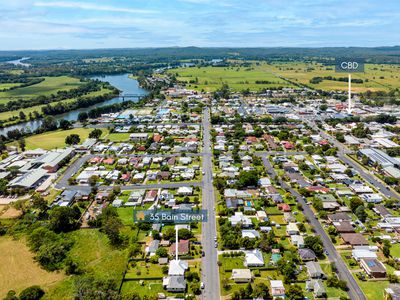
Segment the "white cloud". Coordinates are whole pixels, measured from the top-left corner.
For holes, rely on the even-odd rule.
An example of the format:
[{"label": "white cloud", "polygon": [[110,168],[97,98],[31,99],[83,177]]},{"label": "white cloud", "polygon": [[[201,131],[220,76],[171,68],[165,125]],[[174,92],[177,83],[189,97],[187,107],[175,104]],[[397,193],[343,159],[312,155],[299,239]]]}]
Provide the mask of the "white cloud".
[{"label": "white cloud", "polygon": [[125,7],[121,7],[108,5],[102,5],[89,3],[70,1],[56,1],[54,2],[35,2],[33,6],[39,7],[43,7],[64,8],[68,8],[86,10],[92,10],[113,12],[130,13],[140,13],[144,14],[153,13],[156,11],[139,9]]}]

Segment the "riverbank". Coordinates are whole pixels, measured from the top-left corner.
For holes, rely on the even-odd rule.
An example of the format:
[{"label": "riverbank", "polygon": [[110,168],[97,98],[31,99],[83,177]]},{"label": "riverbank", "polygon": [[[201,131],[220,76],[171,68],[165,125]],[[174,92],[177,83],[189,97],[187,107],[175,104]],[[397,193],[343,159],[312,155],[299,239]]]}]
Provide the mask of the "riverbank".
[{"label": "riverbank", "polygon": [[[121,103],[125,101],[132,101],[137,102],[139,98],[138,96],[144,96],[148,94],[148,91],[140,87],[138,81],[133,79],[129,78],[129,74],[123,74],[121,75],[117,75],[97,76],[92,78],[108,83],[119,90],[121,94],[132,95],[137,95],[134,97],[124,97],[124,98],[114,95],[109,99],[93,105],[72,110],[61,114],[53,115],[57,122],[63,119],[73,122],[77,120],[80,113],[87,112],[95,108],[101,107],[114,104]],[[7,132],[18,129],[19,130],[28,130],[32,132],[36,130],[42,125],[42,118],[36,118],[36,119],[24,122],[23,121],[19,122],[9,123],[0,130],[0,135],[7,135]],[[23,111],[25,115],[29,115],[30,108],[18,110],[18,112]],[[7,112],[4,113],[5,117]],[[74,101],[72,98],[70,101]],[[0,113],[1,117],[3,113]]]}]

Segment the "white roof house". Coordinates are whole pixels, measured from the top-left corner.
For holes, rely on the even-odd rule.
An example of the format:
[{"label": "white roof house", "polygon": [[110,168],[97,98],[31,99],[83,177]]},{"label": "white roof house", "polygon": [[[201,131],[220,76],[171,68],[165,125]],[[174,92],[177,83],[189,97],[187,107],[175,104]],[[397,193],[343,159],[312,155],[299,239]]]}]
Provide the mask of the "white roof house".
[{"label": "white roof house", "polygon": [[299,230],[296,224],[297,223],[289,223],[287,226],[286,230],[288,235],[297,235],[299,234]]},{"label": "white roof house", "polygon": [[356,249],[352,250],[352,255],[355,260],[359,261],[360,259],[367,258],[377,258],[377,254],[374,252],[369,250],[363,249]]},{"label": "white roof house", "polygon": [[242,230],[242,238],[243,238],[247,237],[251,239],[255,238],[259,238],[260,236],[259,232],[255,230]]},{"label": "white roof house", "polygon": [[250,269],[233,269],[231,278],[236,282],[251,282],[252,278],[252,274]]},{"label": "white roof house", "polygon": [[270,280],[271,289],[271,293],[272,297],[276,298],[277,297],[285,297],[285,289],[282,281],[280,280]]},{"label": "white roof house", "polygon": [[303,248],[305,246],[304,241],[304,240],[303,236],[299,235],[292,235],[291,237],[291,241],[293,245],[298,247],[299,248]]},{"label": "white roof house", "polygon": [[247,267],[259,267],[264,266],[264,259],[261,251],[257,249],[254,250],[245,252],[247,253],[245,255],[245,260],[244,265]]},{"label": "white roof house", "polygon": [[242,213],[243,212],[235,212],[235,215],[231,216],[229,219],[230,222],[233,227],[240,223],[241,223],[242,227],[248,227],[252,226],[252,222],[250,218]]},{"label": "white roof house", "polygon": [[193,194],[193,188],[191,187],[179,187],[177,193],[177,194],[182,195],[189,195]]},{"label": "white roof house", "polygon": [[178,260],[174,259],[176,260],[171,260],[169,264],[169,268],[168,275],[171,276],[179,276],[179,275],[183,276],[185,272],[188,268],[188,261]]}]

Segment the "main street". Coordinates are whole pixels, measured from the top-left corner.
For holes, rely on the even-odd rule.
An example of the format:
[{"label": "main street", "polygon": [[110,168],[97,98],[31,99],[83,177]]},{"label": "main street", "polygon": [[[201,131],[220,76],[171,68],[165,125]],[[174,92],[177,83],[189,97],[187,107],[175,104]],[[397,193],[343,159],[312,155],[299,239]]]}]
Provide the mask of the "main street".
[{"label": "main street", "polygon": [[214,208],[216,204],[214,192],[212,174],[213,166],[212,161],[211,140],[210,129],[211,131],[210,120],[210,115],[209,108],[205,108],[203,115],[203,150],[204,154],[203,159],[203,170],[205,173],[203,177],[203,186],[202,203],[203,209],[208,210],[208,221],[203,223],[202,224],[202,244],[205,255],[202,260],[202,280],[206,288],[203,290],[202,299],[216,300],[220,298],[219,272],[217,263],[218,257],[217,249],[214,245],[214,237],[217,236],[216,229],[216,217]]},{"label": "main street", "polygon": [[[300,194],[289,185],[280,178],[279,177],[279,182],[282,187],[283,188],[294,196],[296,197],[297,202],[301,204],[303,208],[303,212],[309,221],[309,224],[311,224],[315,230],[316,235],[320,237],[322,241],[324,248],[328,253],[328,257],[329,261],[334,263],[337,269],[338,275],[341,280],[345,280],[349,289],[348,293],[351,299],[354,300],[358,299],[361,300],[367,300],[363,292],[350,272],[341,257],[336,250],[331,240],[324,230],[320,223],[313,212],[309,206]],[[272,178],[277,176],[277,174],[269,161],[267,156],[263,155],[262,158],[265,167],[268,173]]]}]

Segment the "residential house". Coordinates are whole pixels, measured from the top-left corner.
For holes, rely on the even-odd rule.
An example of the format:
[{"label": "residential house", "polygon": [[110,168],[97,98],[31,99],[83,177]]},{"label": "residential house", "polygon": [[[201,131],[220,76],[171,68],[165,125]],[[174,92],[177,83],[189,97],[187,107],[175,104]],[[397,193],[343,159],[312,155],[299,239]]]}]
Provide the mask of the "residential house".
[{"label": "residential house", "polygon": [[343,233],[345,234],[341,234],[341,237],[345,243],[350,245],[353,246],[363,246],[368,245],[368,242],[362,234],[358,233]]},{"label": "residential house", "polygon": [[246,251],[245,258],[244,266],[249,267],[263,267],[264,265],[264,260],[263,255],[261,251],[257,249],[250,251]]},{"label": "residential house", "polygon": [[322,270],[322,269],[319,263],[314,261],[307,261],[306,264],[307,270],[309,277],[314,279],[317,278],[321,279],[326,278],[326,276]]},{"label": "residential house", "polygon": [[306,248],[301,248],[303,249],[298,249],[298,251],[299,255],[303,262],[304,261],[315,261],[317,257],[313,250]]},{"label": "residential house", "polygon": [[236,283],[248,283],[252,281],[253,277],[250,269],[233,269],[232,272],[231,279]]},{"label": "residential house", "polygon": [[370,277],[377,278],[385,278],[386,276],[386,267],[383,265],[384,264],[375,258],[362,258],[360,261],[360,265]]},{"label": "residential house", "polygon": [[280,298],[285,298],[285,288],[282,281],[280,280],[270,280],[271,290],[271,297],[272,295],[273,299]]}]

